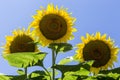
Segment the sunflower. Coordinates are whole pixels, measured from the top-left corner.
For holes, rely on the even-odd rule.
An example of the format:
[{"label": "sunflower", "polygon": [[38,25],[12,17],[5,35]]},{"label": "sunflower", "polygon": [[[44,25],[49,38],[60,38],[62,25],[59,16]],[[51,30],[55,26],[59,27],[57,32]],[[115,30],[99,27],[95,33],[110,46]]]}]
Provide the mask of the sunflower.
[{"label": "sunflower", "polygon": [[30,32],[30,30],[26,30],[26,32],[24,28],[22,30],[18,29],[19,30],[14,30],[13,32],[13,36],[6,36],[6,43],[3,47],[4,49],[3,53],[8,54],[20,52],[37,52],[38,51],[37,47],[34,42],[34,38],[32,36]]},{"label": "sunflower", "polygon": [[74,37],[72,33],[76,31],[76,29],[72,27],[74,24],[75,18],[71,17],[71,13],[70,15],[67,11],[68,10],[62,7],[59,10],[57,5],[55,8],[53,4],[48,4],[47,9],[44,9],[42,6],[41,10],[37,10],[37,14],[33,16],[34,19],[32,23],[31,21],[30,27],[34,28],[33,33],[34,34],[36,35],[34,36],[38,36],[39,40],[39,42],[41,42],[43,46],[49,45],[50,43],[55,42],[57,43],[66,42],[69,40],[70,40]]},{"label": "sunflower", "polygon": [[112,41],[110,37],[107,38],[109,39],[106,39],[106,34],[102,35],[101,36],[100,32],[97,32],[96,35],[91,35],[87,33],[86,36],[86,38],[82,36],[81,39],[82,41],[83,42],[77,45],[78,49],[76,50],[77,56],[76,55],[77,59],[78,59],[82,62],[91,60],[95,60],[94,61],[90,69],[90,71],[96,74],[98,74],[100,70],[105,70],[109,68],[109,67],[112,68],[113,66],[113,62],[117,61],[117,55],[119,50],[118,48],[114,46],[114,44],[113,39]]}]

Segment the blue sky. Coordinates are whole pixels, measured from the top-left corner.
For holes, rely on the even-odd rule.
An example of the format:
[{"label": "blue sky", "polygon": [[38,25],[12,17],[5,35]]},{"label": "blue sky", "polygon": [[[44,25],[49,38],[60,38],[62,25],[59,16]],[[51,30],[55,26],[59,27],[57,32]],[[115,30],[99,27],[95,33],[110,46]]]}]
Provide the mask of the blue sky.
[{"label": "blue sky", "polygon": [[[115,42],[115,46],[116,44],[119,48],[120,46],[120,9],[120,0],[61,0],[63,1],[59,0],[1,0],[0,3],[0,46],[4,45],[5,43],[5,36],[7,35],[11,35],[11,32],[15,29],[25,27],[27,30],[27,28],[32,20],[33,20],[31,16],[35,14],[36,14],[36,10],[40,9],[40,6],[46,7],[48,3],[53,3],[54,5],[63,6],[66,8],[68,8],[68,12],[72,12],[72,16],[76,18],[75,26],[73,27],[77,28],[78,31],[73,35],[75,36],[74,40],[69,41],[74,47],[76,44],[81,42],[80,37],[81,36],[85,36],[86,33],[90,33],[91,34],[96,32],[99,31],[103,34],[105,33],[109,35]],[[10,66],[7,62],[7,61],[2,58],[2,49],[0,49],[1,54],[0,59],[0,73],[9,74],[17,74],[16,72],[17,68]],[[59,62],[59,60],[65,57],[74,55],[75,53],[75,49],[65,54],[60,54],[58,57],[57,62]],[[50,67],[51,61],[50,62],[51,57],[51,53],[49,49],[48,50],[48,54],[45,60],[45,65],[46,67]],[[120,61],[117,63],[115,63],[115,67],[116,67],[120,66]],[[46,49],[39,48],[42,49],[40,50],[46,51]],[[120,55],[118,55],[118,60],[120,60]],[[37,67],[35,67],[34,70],[36,69],[40,69]],[[31,70],[31,69],[32,68],[28,69]]]}]

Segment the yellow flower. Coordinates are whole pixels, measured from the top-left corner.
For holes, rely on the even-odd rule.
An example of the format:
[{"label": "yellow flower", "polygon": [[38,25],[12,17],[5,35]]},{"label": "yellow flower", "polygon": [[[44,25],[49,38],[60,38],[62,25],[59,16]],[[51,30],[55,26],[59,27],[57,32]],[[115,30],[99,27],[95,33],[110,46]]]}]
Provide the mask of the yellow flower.
[{"label": "yellow flower", "polygon": [[111,38],[109,36],[107,40],[106,38],[106,34],[102,35],[101,36],[100,32],[97,32],[96,35],[91,35],[87,33],[86,36],[86,38],[82,36],[81,39],[82,41],[83,42],[77,45],[78,49],[76,50],[77,56],[76,55],[77,59],[78,59],[82,62],[92,60],[94,60],[94,62],[91,67],[90,70],[92,72],[96,74],[98,74],[100,70],[104,70],[110,68],[108,67],[112,68],[114,60],[115,61],[117,61],[117,55],[119,50],[118,48],[114,46],[114,44],[113,40],[109,39]]},{"label": "yellow flower", "polygon": [[34,39],[30,32],[30,30],[25,31],[24,27],[22,30],[18,29],[19,30],[14,30],[13,32],[13,36],[6,36],[6,43],[3,47],[4,49],[3,53],[8,54],[20,52],[37,52],[38,51],[37,47],[34,42]]},{"label": "yellow flower", "polygon": [[75,18],[71,17],[71,13],[70,15],[67,11],[68,10],[62,7],[59,9],[58,10],[58,6],[54,6],[53,4],[48,4],[47,9],[41,8],[41,10],[37,10],[37,14],[33,16],[34,20],[33,21],[30,25],[30,27],[34,28],[33,33],[36,36],[38,36],[39,40],[43,46],[46,46],[53,42],[59,43],[63,42],[67,42],[67,41],[72,39],[73,38],[73,34],[71,34],[77,30],[71,26],[75,25],[74,24]]}]

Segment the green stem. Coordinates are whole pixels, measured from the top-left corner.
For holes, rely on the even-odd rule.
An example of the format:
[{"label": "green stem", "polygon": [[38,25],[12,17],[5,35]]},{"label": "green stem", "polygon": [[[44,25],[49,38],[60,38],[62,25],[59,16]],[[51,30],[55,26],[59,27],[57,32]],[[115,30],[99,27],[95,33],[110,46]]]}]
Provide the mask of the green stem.
[{"label": "green stem", "polygon": [[56,62],[57,54],[58,54],[56,50],[55,52],[55,56],[54,57]]},{"label": "green stem", "polygon": [[[56,65],[55,64],[55,56],[54,49],[52,49],[52,66]],[[53,66],[52,71],[52,79],[55,80],[55,70]]]},{"label": "green stem", "polygon": [[28,80],[27,73],[27,66],[25,69],[25,80]]},{"label": "green stem", "polygon": [[43,68],[47,73],[50,77],[50,80],[52,80],[51,76],[48,70],[43,66],[42,65]]},{"label": "green stem", "polygon": [[64,76],[64,73],[62,73],[62,80],[63,80]]}]

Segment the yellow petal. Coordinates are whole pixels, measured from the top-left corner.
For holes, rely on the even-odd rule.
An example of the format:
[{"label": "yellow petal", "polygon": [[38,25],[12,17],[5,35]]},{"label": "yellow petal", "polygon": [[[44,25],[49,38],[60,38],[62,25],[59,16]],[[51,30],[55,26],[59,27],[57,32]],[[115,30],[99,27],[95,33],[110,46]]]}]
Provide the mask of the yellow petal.
[{"label": "yellow petal", "polygon": [[100,39],[101,35],[100,36],[100,32],[97,32],[96,34],[96,38],[99,39]]},{"label": "yellow petal", "polygon": [[105,34],[100,38],[102,39],[106,39],[106,34]]},{"label": "yellow petal", "polygon": [[13,40],[13,36],[6,36],[6,40],[8,41],[12,41]]}]

